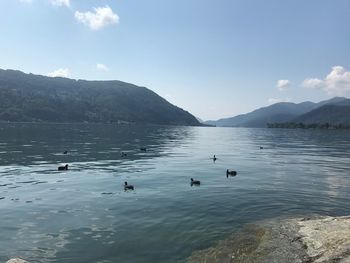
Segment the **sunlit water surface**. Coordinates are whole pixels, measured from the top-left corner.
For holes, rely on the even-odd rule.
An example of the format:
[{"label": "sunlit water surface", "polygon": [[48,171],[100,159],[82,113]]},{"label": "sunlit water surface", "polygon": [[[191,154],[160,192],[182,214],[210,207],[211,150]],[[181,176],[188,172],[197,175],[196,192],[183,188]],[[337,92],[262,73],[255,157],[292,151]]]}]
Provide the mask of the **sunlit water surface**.
[{"label": "sunlit water surface", "polygon": [[[350,211],[350,146],[350,132],[345,131],[183,127],[93,125],[23,124],[0,124],[0,263],[12,257],[19,256],[31,262],[57,262],[75,263],[98,262],[102,263],[127,262],[183,262],[193,251],[211,246],[245,224],[268,218],[314,214],[329,215],[347,215]],[[134,185],[135,191],[125,192],[123,188],[124,180]],[[226,178],[226,168],[238,170],[238,176]],[[201,187],[190,187],[190,177],[201,180]],[[69,163],[70,171],[58,172],[57,167],[63,163]],[[219,158],[215,163],[210,159],[214,154]],[[146,152],[140,151],[140,147],[148,147]],[[121,151],[128,153],[126,157],[121,157]]]}]

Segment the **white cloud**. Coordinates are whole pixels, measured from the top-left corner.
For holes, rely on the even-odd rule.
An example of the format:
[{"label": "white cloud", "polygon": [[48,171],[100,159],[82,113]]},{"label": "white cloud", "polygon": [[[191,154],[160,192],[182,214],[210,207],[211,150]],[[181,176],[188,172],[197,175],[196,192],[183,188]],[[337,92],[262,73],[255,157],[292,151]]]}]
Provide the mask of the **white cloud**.
[{"label": "white cloud", "polygon": [[308,88],[322,88],[323,84],[323,81],[319,79],[315,78],[308,78],[303,81],[302,86]]},{"label": "white cloud", "polygon": [[302,84],[303,87],[310,88],[321,89],[332,95],[343,95],[350,92],[350,71],[346,71],[344,67],[340,66],[334,66],[331,71],[324,79],[312,78],[305,79]]},{"label": "white cloud", "polygon": [[94,30],[98,30],[108,25],[115,24],[119,23],[119,16],[115,13],[113,11],[109,6],[104,6],[106,7],[102,7],[94,8],[94,12],[82,12],[76,11],[75,14],[75,18],[80,22],[90,27],[90,29]]},{"label": "white cloud", "polygon": [[110,69],[104,64],[100,63],[99,62],[96,66],[98,70],[104,71],[108,71]]},{"label": "white cloud", "polygon": [[51,4],[57,6],[64,6],[69,7],[70,5],[70,0],[50,0]]},{"label": "white cloud", "polygon": [[286,99],[280,98],[269,98],[268,101],[269,104],[273,104],[283,102],[290,102],[293,100],[290,98],[284,98]]},{"label": "white cloud", "polygon": [[52,77],[69,77],[70,75],[69,69],[65,68],[62,68],[58,69],[54,71],[47,74],[47,76]]},{"label": "white cloud", "polygon": [[286,89],[290,86],[290,81],[288,80],[278,80],[276,86],[278,89],[278,90],[282,91]]},{"label": "white cloud", "polygon": [[[52,5],[59,6],[63,6],[70,7],[70,0],[49,0],[49,1]],[[23,3],[29,3],[27,4],[33,3],[33,0],[18,0]]]}]

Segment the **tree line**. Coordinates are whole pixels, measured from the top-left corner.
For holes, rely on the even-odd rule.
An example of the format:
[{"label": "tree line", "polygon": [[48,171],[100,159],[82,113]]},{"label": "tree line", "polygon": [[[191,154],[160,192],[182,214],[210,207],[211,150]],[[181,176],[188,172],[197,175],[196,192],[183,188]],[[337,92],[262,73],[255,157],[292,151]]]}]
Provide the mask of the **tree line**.
[{"label": "tree line", "polygon": [[294,122],[286,122],[284,123],[267,123],[267,127],[270,128],[277,128],[296,129],[350,129],[350,124],[334,123],[327,123],[329,122],[323,123],[309,123],[307,124],[299,122],[300,123]]}]

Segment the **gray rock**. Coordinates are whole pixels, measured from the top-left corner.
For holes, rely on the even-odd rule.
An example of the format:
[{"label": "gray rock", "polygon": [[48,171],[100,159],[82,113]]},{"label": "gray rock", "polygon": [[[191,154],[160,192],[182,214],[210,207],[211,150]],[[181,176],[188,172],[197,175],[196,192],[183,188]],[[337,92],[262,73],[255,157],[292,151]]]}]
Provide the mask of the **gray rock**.
[{"label": "gray rock", "polygon": [[18,258],[14,258],[9,260],[5,263],[30,263],[22,259]]},{"label": "gray rock", "polygon": [[284,219],[265,221],[255,225],[250,225],[214,246],[204,250],[194,252],[186,261],[190,263],[220,263],[227,263],[231,262],[240,263],[277,263],[281,262],[288,263],[314,263],[339,262],[341,263],[350,262],[350,217],[320,217],[318,218],[306,218]]},{"label": "gray rock", "polygon": [[318,263],[325,262],[350,262],[350,217],[328,217],[317,219],[299,221],[298,224],[300,228],[299,232],[302,237],[302,241],[307,247],[306,249],[308,254],[313,260],[312,262]]}]

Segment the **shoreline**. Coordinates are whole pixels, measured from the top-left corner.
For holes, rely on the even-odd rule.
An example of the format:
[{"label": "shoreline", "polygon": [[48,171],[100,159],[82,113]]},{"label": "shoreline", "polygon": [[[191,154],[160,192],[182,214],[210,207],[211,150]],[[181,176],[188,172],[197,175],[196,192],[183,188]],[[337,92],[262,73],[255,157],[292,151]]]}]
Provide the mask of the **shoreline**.
[{"label": "shoreline", "polygon": [[322,217],[305,217],[285,219],[274,219],[247,225],[242,229],[228,238],[218,242],[215,246],[195,252],[185,261],[189,263],[208,263],[212,262],[233,263],[276,263],[280,262],[289,263],[301,263],[350,262],[350,216],[334,217],[324,216]]},{"label": "shoreline", "polygon": [[[315,216],[313,217],[305,217],[282,219],[274,219],[266,220],[253,224],[247,224],[239,231],[233,234],[228,238],[220,241],[215,245],[206,249],[193,252],[191,256],[187,258],[186,262],[191,263],[299,263],[319,263],[334,262],[345,263],[350,262],[350,216],[341,216],[337,217],[325,216]],[[20,258],[12,258],[5,263],[30,263]]]}]

